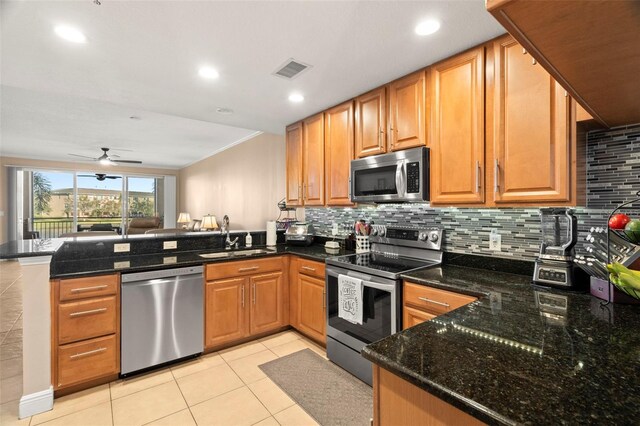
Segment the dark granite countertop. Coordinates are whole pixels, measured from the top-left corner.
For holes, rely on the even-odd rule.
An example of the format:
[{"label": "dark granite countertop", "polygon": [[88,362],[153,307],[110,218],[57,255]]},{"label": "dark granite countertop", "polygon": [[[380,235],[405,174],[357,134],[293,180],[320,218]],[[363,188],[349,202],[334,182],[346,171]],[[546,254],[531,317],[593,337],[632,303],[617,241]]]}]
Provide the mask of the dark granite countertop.
[{"label": "dark granite countertop", "polygon": [[[256,254],[248,256],[238,255],[222,258],[213,259],[203,258],[198,255],[205,253],[225,252],[225,249],[207,249],[192,251],[186,251],[133,255],[122,255],[70,260],[52,261],[50,274],[51,278],[65,278],[105,274],[116,272],[137,272],[141,271],[213,263],[290,254],[322,262],[328,257],[350,254],[342,249],[337,253],[328,253],[322,244],[315,244],[307,247],[297,246],[288,246],[280,244],[273,249],[263,254]],[[266,249],[266,246],[254,246],[249,250],[258,249]],[[246,247],[231,252],[241,253]]]},{"label": "dark granite countertop", "polygon": [[14,259],[26,257],[49,256],[54,254],[62,245],[66,241],[63,239],[31,239],[25,240],[11,241],[0,245],[0,259]]},{"label": "dark granite countertop", "polygon": [[[480,297],[475,302],[367,346],[362,353],[364,357],[481,420],[493,424],[636,424],[640,418],[640,306],[620,305],[602,306],[601,301],[590,295],[534,288],[528,276],[454,266],[444,265],[440,267],[415,271],[404,276],[405,279],[435,287]],[[537,299],[549,295],[567,303],[566,311],[538,307]]]}]

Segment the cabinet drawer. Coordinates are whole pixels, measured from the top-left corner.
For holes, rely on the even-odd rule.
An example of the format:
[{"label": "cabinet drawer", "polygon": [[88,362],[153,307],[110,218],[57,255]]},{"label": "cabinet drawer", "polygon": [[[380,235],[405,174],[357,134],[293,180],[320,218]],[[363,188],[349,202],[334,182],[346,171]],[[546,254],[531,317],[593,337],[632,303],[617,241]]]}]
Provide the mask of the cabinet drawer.
[{"label": "cabinet drawer", "polygon": [[91,297],[113,295],[117,294],[118,279],[118,275],[100,275],[102,276],[87,277],[72,279],[66,279],[60,280],[59,287],[59,300],[62,301],[74,300]]},{"label": "cabinet drawer", "polygon": [[475,297],[460,294],[413,283],[405,282],[403,290],[404,296],[404,305],[408,305],[436,314],[442,314],[475,301]]},{"label": "cabinet drawer", "polygon": [[269,258],[263,258],[247,260],[229,262],[206,264],[206,281],[233,277],[238,276],[251,275],[266,272],[278,271],[282,270],[282,257],[273,257]]},{"label": "cabinet drawer", "polygon": [[118,373],[118,352],[116,335],[110,335],[76,343],[66,345],[58,347],[58,373],[57,388],[65,387],[109,375]]},{"label": "cabinet drawer", "polygon": [[69,303],[61,303],[58,308],[58,343],[63,344],[99,336],[116,333],[117,329],[117,305],[115,296],[109,296],[109,297],[83,300]]},{"label": "cabinet drawer", "polygon": [[323,279],[325,278],[325,264],[320,262],[312,261],[300,258],[299,261],[299,273]]}]

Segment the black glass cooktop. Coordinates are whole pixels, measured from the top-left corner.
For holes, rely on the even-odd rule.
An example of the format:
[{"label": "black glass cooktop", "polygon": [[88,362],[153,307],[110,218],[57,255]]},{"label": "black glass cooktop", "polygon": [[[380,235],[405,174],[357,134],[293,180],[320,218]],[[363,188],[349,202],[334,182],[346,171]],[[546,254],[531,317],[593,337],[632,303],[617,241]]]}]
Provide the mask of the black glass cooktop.
[{"label": "black glass cooktop", "polygon": [[405,257],[399,257],[387,255],[381,253],[369,252],[371,253],[356,254],[331,258],[328,263],[343,267],[349,269],[375,274],[389,276],[395,278],[401,274],[411,270],[436,264],[436,262]]}]

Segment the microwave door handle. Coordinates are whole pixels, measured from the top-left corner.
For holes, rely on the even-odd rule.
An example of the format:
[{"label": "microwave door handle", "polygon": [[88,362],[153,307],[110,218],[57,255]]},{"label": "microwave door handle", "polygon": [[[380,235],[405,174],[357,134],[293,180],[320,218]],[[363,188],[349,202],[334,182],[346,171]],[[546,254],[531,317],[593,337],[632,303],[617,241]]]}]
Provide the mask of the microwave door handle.
[{"label": "microwave door handle", "polygon": [[404,161],[400,161],[397,165],[396,172],[396,185],[397,193],[399,197],[404,197],[405,193],[406,180],[404,174],[405,167]]}]

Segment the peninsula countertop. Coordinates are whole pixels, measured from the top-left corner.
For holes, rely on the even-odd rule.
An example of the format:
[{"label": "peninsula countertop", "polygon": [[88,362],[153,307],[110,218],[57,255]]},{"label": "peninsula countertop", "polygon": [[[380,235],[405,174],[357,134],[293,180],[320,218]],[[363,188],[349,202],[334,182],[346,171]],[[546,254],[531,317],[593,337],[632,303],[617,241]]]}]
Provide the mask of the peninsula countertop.
[{"label": "peninsula countertop", "polygon": [[[636,424],[640,416],[640,328],[640,306],[604,304],[590,295],[534,288],[528,276],[455,266],[443,265],[439,267],[415,271],[402,276],[405,280],[478,297],[477,301],[446,314],[398,333],[367,346],[362,353],[364,357],[462,410],[490,424]],[[566,309],[541,307],[540,300],[545,304],[566,303]]]}]

